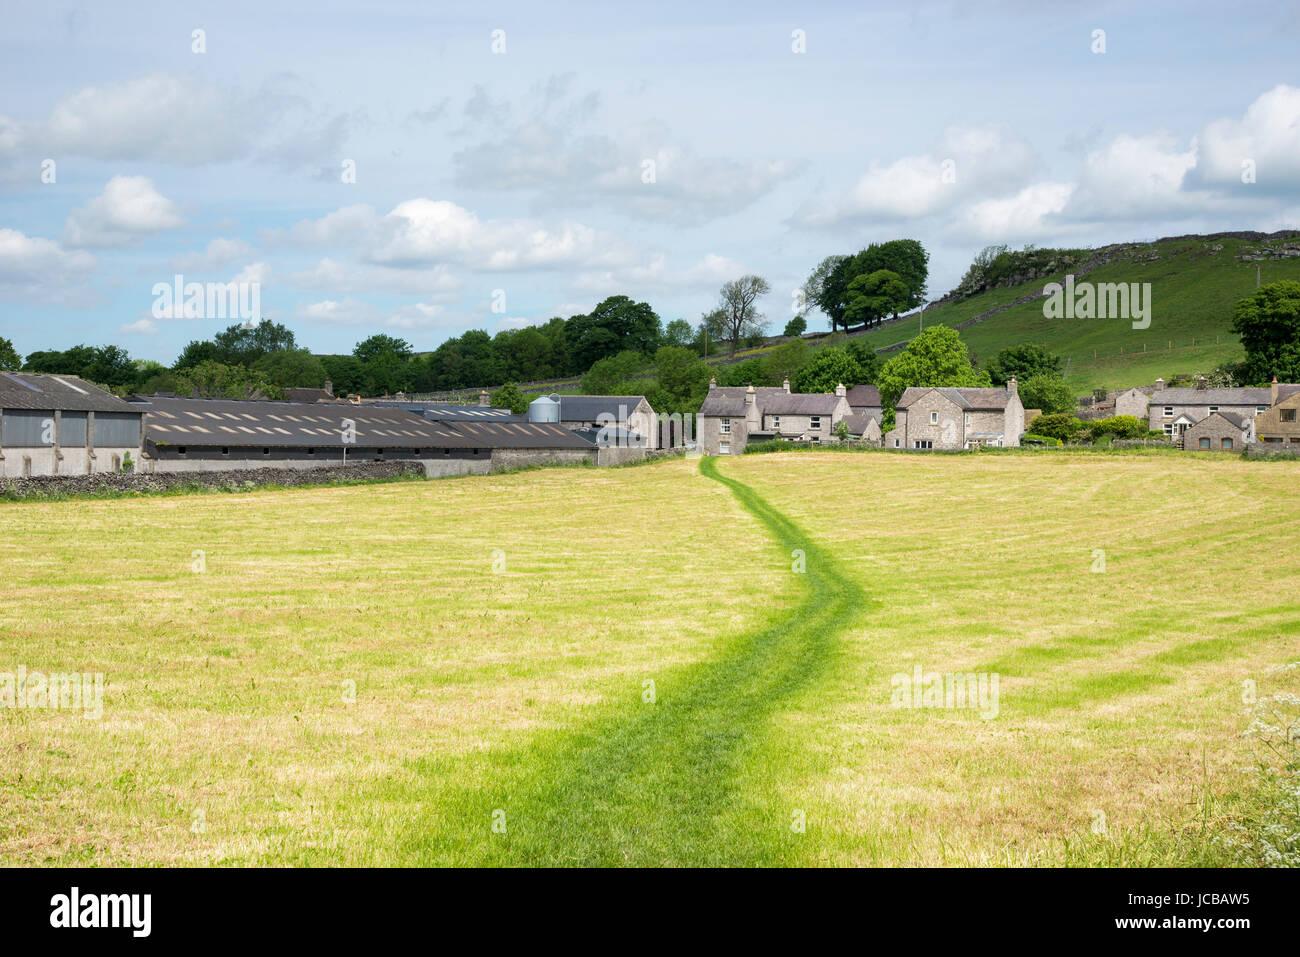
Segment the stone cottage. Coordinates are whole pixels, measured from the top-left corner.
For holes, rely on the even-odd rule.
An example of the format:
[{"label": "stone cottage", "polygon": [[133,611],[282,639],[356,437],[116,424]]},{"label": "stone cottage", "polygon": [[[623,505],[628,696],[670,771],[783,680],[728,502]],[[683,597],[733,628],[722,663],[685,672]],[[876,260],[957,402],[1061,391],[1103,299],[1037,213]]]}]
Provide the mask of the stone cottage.
[{"label": "stone cottage", "polygon": [[917,450],[959,450],[985,446],[1018,447],[1024,431],[1024,410],[1018,395],[1018,384],[1013,376],[1004,388],[911,387],[905,390],[898,403],[895,414],[896,427],[884,436],[885,448]]},{"label": "stone cottage", "polygon": [[828,442],[835,438],[835,427],[851,413],[844,385],[839,385],[834,393],[803,394],[790,392],[788,378],[781,387],[719,387],[713,379],[699,413],[697,423],[697,439],[703,452],[712,455],[740,454],[749,442],[782,439],[795,441]]},{"label": "stone cottage", "polygon": [[1186,450],[1199,451],[1222,451],[1241,452],[1252,440],[1255,418],[1251,415],[1234,412],[1215,412],[1191,426],[1181,436],[1182,447]]}]

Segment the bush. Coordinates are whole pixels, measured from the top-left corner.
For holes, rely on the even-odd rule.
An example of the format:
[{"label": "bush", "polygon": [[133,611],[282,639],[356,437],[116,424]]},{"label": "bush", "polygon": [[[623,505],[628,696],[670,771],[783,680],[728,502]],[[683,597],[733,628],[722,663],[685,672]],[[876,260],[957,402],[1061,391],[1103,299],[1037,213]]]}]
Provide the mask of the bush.
[{"label": "bush", "polygon": [[1062,414],[1039,415],[1032,423],[1033,435],[1053,438],[1062,443],[1072,441],[1079,435],[1083,427],[1083,423],[1073,416]]},{"label": "bush", "polygon": [[1061,446],[1062,441],[1052,436],[1029,433],[1022,438],[1022,445]]}]

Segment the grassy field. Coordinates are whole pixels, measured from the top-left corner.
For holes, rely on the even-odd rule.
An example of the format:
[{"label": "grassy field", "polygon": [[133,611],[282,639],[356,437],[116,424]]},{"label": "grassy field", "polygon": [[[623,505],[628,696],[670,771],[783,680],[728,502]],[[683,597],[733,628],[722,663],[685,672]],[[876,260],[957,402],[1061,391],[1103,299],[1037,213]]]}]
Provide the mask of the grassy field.
[{"label": "grassy field", "polygon": [[[0,709],[0,864],[763,864],[1190,863],[1224,859],[1210,842],[1251,798],[1256,754],[1243,737],[1242,684],[1300,656],[1300,576],[1296,464],[1200,456],[1047,453],[957,456],[810,453],[662,463],[620,471],[556,470],[432,482],[129,500],[0,504],[0,669],[103,671],[106,692],[100,721],[57,710]],[[892,706],[893,675],[925,671],[999,675],[998,712]]]}]

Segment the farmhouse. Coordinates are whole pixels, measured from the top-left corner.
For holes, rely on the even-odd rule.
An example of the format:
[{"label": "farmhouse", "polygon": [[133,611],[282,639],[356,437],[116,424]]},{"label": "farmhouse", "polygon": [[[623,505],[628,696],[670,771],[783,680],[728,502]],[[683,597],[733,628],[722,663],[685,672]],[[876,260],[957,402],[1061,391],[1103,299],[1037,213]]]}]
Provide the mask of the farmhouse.
[{"label": "farmhouse", "polygon": [[851,414],[845,388],[841,383],[835,393],[790,393],[788,378],[781,387],[718,387],[715,380],[710,382],[709,390],[698,415],[698,440],[703,451],[711,455],[741,454],[749,442],[782,439],[819,443],[832,440],[836,425]]},{"label": "farmhouse", "polygon": [[896,407],[896,427],[885,436],[884,444],[886,448],[920,450],[958,450],[986,446],[1019,446],[1024,430],[1025,412],[1019,398],[1017,382],[1013,376],[1004,388],[936,388],[912,387],[905,390]]},{"label": "farmhouse", "polygon": [[1200,377],[1194,388],[1165,388],[1163,379],[1157,379],[1155,389],[1149,399],[1149,428],[1153,431],[1162,431],[1172,438],[1177,438],[1198,422],[1216,412],[1228,412],[1251,418],[1266,411],[1281,400],[1300,392],[1300,385],[1273,383],[1270,387],[1208,388],[1204,377]]},{"label": "farmhouse", "polygon": [[433,421],[402,408],[334,404],[200,399],[152,396],[132,405],[147,413],[144,452],[147,471],[203,471],[264,467],[309,468],[365,461],[420,461],[429,476],[488,472],[496,468],[542,463],[596,461],[593,446],[556,425],[492,421]]},{"label": "farmhouse", "polygon": [[11,477],[84,474],[134,469],[142,456],[142,414],[138,408],[75,376],[4,372],[0,374],[0,475]]},{"label": "farmhouse", "polygon": [[872,416],[879,422],[882,418],[882,404],[878,386],[862,384],[850,387],[846,394],[852,415],[859,416]]}]

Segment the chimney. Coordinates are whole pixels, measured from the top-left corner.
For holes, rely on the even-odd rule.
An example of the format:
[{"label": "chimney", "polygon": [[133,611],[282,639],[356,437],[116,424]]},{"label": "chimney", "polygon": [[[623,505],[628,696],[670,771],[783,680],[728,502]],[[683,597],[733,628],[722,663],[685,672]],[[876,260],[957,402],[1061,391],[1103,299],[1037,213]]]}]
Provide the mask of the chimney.
[{"label": "chimney", "polygon": [[747,405],[752,405],[756,403],[756,392],[751,382],[747,387],[745,395],[745,400]]},{"label": "chimney", "polygon": [[1203,391],[1207,388],[1206,382],[1206,378],[1202,375],[1203,376],[1198,376],[1196,386],[1196,391]]},{"label": "chimney", "polygon": [[488,390],[484,389],[479,392],[479,400],[478,405],[481,407],[487,407],[489,404],[489,395]]},{"label": "chimney", "polygon": [[717,388],[717,382],[716,377],[711,377],[708,386],[710,390]]},{"label": "chimney", "polygon": [[332,381],[327,379],[323,384],[323,388],[326,393],[332,397],[333,395],[333,385]]},{"label": "chimney", "polygon": [[1276,375],[1272,377],[1271,388],[1271,405],[1276,405],[1278,401],[1278,393],[1279,389]]},{"label": "chimney", "polygon": [[847,389],[842,382],[837,384],[835,391],[836,396],[841,397],[845,397],[847,393]]},{"label": "chimney", "polygon": [[1013,395],[1018,395],[1018,384],[1016,379],[1013,374],[1008,380],[1006,384],[1006,391]]},{"label": "chimney", "polygon": [[783,381],[782,385],[783,389],[786,393],[790,393],[791,389],[789,377],[787,376]]},{"label": "chimney", "polygon": [[1163,391],[1165,384],[1163,378],[1158,378],[1155,382],[1155,391],[1158,392]]}]

